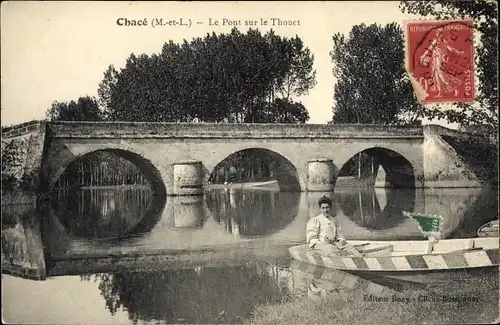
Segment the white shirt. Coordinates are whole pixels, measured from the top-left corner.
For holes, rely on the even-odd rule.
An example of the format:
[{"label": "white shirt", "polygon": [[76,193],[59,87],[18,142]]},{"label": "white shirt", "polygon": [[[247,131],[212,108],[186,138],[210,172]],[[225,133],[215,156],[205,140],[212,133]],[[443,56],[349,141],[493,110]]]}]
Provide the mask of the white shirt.
[{"label": "white shirt", "polygon": [[307,224],[306,231],[306,240],[307,244],[311,247],[318,243],[331,243],[325,239],[326,237],[330,240],[345,239],[340,232],[340,227],[336,218],[331,216],[327,218],[322,214],[317,216],[310,219]]}]

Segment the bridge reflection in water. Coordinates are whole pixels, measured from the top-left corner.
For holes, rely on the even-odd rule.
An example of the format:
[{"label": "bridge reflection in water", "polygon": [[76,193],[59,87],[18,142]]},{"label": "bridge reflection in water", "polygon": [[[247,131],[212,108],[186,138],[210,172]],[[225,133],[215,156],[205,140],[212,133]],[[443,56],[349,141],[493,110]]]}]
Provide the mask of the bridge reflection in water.
[{"label": "bridge reflection in water", "polygon": [[61,258],[82,254],[95,255],[159,252],[166,249],[196,249],[204,247],[220,247],[252,241],[268,241],[290,246],[304,241],[307,219],[319,213],[317,201],[323,194],[331,196],[334,203],[333,213],[337,215],[343,232],[348,239],[423,239],[414,222],[403,217],[402,211],[423,212],[442,215],[444,219],[443,233],[445,237],[455,236],[468,237],[473,236],[480,225],[495,218],[498,205],[493,204],[498,188],[470,189],[445,189],[428,191],[409,189],[395,189],[343,188],[335,192],[291,193],[259,190],[212,191],[204,196],[182,197],[156,197],[148,189],[131,189],[107,190],[103,189],[85,190],[61,193],[58,200],[49,207],[39,209],[44,216],[44,242],[49,256]]},{"label": "bridge reflection in water", "polygon": [[[236,323],[253,311],[254,304],[279,301],[293,295],[313,297],[345,289],[346,284],[357,283],[351,290],[368,290],[385,294],[393,291],[384,284],[373,284],[338,273],[310,270],[310,266],[291,265],[287,247],[303,242],[305,237],[305,225],[309,217],[318,213],[317,199],[323,195],[331,195],[335,204],[335,212],[348,239],[421,238],[415,225],[400,217],[400,211],[406,209],[444,215],[444,237],[471,237],[482,224],[496,217],[498,191],[497,187],[478,189],[444,189],[429,191],[350,189],[336,189],[336,193],[285,193],[266,191],[215,192],[203,197],[159,197],[144,189],[96,189],[62,193],[58,200],[49,206],[8,207],[2,213],[2,264],[14,264],[20,267],[34,266],[39,253],[44,250],[48,276],[69,275],[82,275],[83,282],[101,295],[109,311],[119,313],[125,309],[130,322],[197,323]],[[192,252],[193,260],[189,257],[179,262],[157,263],[156,254],[166,249],[177,251],[181,254]],[[67,290],[63,285],[72,277],[62,276],[51,280],[54,287],[61,279],[61,288],[50,293],[56,295]],[[43,244],[37,236],[36,223],[29,220],[34,217],[43,221]],[[147,257],[133,264],[130,259],[120,264],[119,256],[127,254]],[[208,247],[214,251],[206,259],[195,252]],[[84,308],[101,308],[93,296]],[[37,297],[48,294],[39,287]]]},{"label": "bridge reflection in water", "polygon": [[277,191],[249,190],[229,190],[229,191],[210,192],[206,197],[207,204],[211,211],[213,218],[223,226],[228,231],[236,235],[241,235],[242,237],[265,236],[272,234],[284,228],[297,216],[300,199],[300,193],[293,192],[289,193],[285,193]]},{"label": "bridge reflection in water", "polygon": [[92,238],[104,238],[115,237],[131,233],[139,224],[143,218],[152,200],[152,191],[147,187],[137,189],[128,188],[114,189],[94,189],[90,188],[77,190],[76,189],[58,190],[52,202],[52,207],[61,222],[68,230],[73,235],[77,237]]},{"label": "bridge reflection in water", "polygon": [[416,206],[416,190],[411,188],[405,189],[381,188],[367,187],[358,191],[354,191],[341,189],[335,192],[334,199],[340,207],[340,213],[347,217],[361,227],[376,230],[381,230],[393,228],[404,222],[406,219],[401,211],[414,211]]}]

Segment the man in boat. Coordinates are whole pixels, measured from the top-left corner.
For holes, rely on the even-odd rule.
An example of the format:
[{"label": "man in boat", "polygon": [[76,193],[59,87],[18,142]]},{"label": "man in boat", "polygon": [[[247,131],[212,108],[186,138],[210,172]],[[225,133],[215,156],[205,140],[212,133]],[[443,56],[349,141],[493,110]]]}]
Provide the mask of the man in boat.
[{"label": "man in boat", "polygon": [[337,217],[331,215],[332,202],[330,198],[324,196],[319,199],[318,203],[322,213],[310,219],[307,224],[306,233],[306,241],[309,246],[323,255],[332,255],[355,256],[359,257],[363,255],[355,249],[352,245],[347,244],[346,240],[340,231],[340,227],[336,218]]}]

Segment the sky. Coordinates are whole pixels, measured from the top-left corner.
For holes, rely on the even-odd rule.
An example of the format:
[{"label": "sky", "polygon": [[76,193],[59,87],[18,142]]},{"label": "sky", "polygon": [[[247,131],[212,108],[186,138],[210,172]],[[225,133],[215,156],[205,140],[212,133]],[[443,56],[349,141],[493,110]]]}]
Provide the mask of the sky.
[{"label": "sky", "polygon": [[[307,95],[295,99],[302,102],[309,111],[310,119],[308,123],[327,123],[332,118],[333,90],[334,81],[329,53],[333,46],[332,35],[338,32],[347,34],[355,24],[385,24],[395,21],[401,23],[405,20],[419,18],[401,13],[398,1],[308,2],[96,2],[16,2],[2,2],[1,16],[1,126],[16,124],[45,117],[45,112],[54,101],[65,101],[76,100],[82,96],[97,96],[97,89],[105,71],[111,63],[118,69],[122,68],[130,54],[151,54],[160,52],[163,44],[171,40],[178,42],[204,36],[209,32],[228,33],[234,26],[227,21],[240,22],[239,29],[244,33],[248,28],[244,21],[257,20],[259,29],[264,33],[272,28],[276,34],[288,37],[299,36],[314,55],[317,85]],[[191,26],[151,26],[154,18],[191,22]],[[131,20],[147,20],[147,26],[119,26],[116,21],[120,18]],[[272,18],[294,22],[295,26],[272,26]],[[269,22],[267,26],[261,25],[261,20]],[[434,123],[454,128],[439,121]]]}]

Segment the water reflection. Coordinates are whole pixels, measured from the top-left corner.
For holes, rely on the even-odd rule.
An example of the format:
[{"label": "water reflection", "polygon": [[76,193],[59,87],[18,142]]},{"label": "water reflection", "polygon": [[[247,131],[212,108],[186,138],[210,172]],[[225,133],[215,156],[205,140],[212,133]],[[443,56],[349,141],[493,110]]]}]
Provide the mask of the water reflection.
[{"label": "water reflection", "polygon": [[[492,220],[498,219],[499,204],[498,195],[498,187],[487,186],[476,191],[472,191],[464,189],[458,189],[447,195],[446,194],[447,191],[439,191],[433,195],[439,197],[439,201],[435,199],[431,200],[436,206],[439,202],[441,207],[435,209],[437,210],[454,212],[458,217],[455,223],[456,225],[448,236],[452,238],[457,238],[476,237],[478,229],[484,224]],[[454,195],[454,199],[449,197]]]},{"label": "water reflection", "polygon": [[28,252],[24,225],[25,215],[35,211],[35,207],[28,205],[20,206],[18,211],[15,211],[12,207],[3,207],[2,220],[1,242],[2,264],[6,263],[14,265],[26,266],[29,265],[28,258]]},{"label": "water reflection", "polygon": [[[447,238],[473,236],[481,225],[497,216],[497,202],[498,188],[480,189],[435,189],[431,190],[354,188],[338,189],[334,192],[291,193],[287,192],[245,190],[213,191],[203,196],[162,197],[152,195],[149,189],[84,190],[73,192],[60,192],[59,199],[49,208],[44,210],[44,225],[46,245],[51,254],[64,255],[91,249],[89,245],[76,239],[94,240],[92,252],[118,251],[122,253],[178,248],[193,248],[218,245],[222,246],[262,238],[272,242],[301,243],[305,238],[305,228],[308,218],[320,213],[317,201],[323,194],[333,198],[333,212],[338,218],[346,238],[379,240],[400,239],[423,239],[415,223],[403,216],[402,211],[437,214],[443,215],[443,236]],[[110,238],[118,238],[120,246],[114,245]],[[99,240],[106,240],[106,244],[98,247]]]},{"label": "water reflection", "polygon": [[[498,271],[478,278],[462,278],[461,284],[442,288],[430,287],[422,291],[382,284],[378,286],[361,278],[354,278],[345,274],[308,265],[298,266],[272,262],[253,262],[231,267],[201,267],[171,270],[165,269],[155,272],[122,270],[106,274],[57,277],[43,283],[4,276],[2,285],[3,307],[2,314],[8,323],[66,324],[72,323],[119,324],[142,324],[153,325],[169,323],[239,323],[253,312],[254,307],[262,303],[287,300],[291,297],[315,299],[327,295],[336,295],[340,304],[347,303],[347,311],[361,306],[365,309],[358,314],[361,321],[369,321],[373,309],[390,307],[375,300],[372,304],[362,303],[366,296],[384,297],[394,290],[397,297],[427,296],[430,300],[404,305],[397,303],[388,315],[393,319],[422,319],[422,309],[426,312],[439,311],[424,319],[431,323],[443,315],[452,323],[474,322],[478,320],[489,323],[498,316]],[[443,293],[450,296],[480,299],[478,303],[441,301]],[[39,299],[47,295],[51,299]],[[64,305],[64,313],[59,309]]]},{"label": "water reflection", "polygon": [[207,204],[211,212],[214,219],[218,222],[229,232],[234,234],[238,234],[244,237],[269,235],[281,229],[290,222],[297,216],[300,197],[300,193],[287,193],[272,191],[258,190],[254,191],[248,190],[232,190],[227,191],[212,192],[206,195]]},{"label": "water reflection", "polygon": [[26,277],[32,279],[45,279],[45,265],[43,247],[35,203],[32,204],[10,205],[2,207],[1,253],[2,272],[9,273],[17,276]]},{"label": "water reflection", "polygon": [[[58,201],[48,206],[6,206],[2,212],[2,272],[6,264],[34,268],[44,261],[44,246],[46,260],[55,264],[60,263],[61,274],[112,272],[84,278],[90,280],[98,279],[100,293],[106,302],[100,305],[93,300],[83,304],[96,311],[105,305],[113,313],[120,309],[126,309],[131,324],[141,321],[151,324],[161,321],[172,323],[236,323],[251,313],[255,304],[285,299],[291,295],[314,297],[347,289],[366,290],[372,295],[400,289],[389,284],[368,282],[337,272],[321,270],[315,266],[288,266],[288,247],[305,240],[305,227],[308,217],[318,214],[317,200],[323,195],[330,195],[334,199],[335,210],[347,239],[404,239],[422,236],[413,221],[401,220],[397,217],[401,210],[439,214],[444,218],[444,237],[451,238],[474,236],[479,226],[498,215],[498,187],[478,189],[393,190],[345,189],[331,193],[286,193],[259,191],[239,191],[214,193],[205,197],[190,197],[164,198],[139,189],[98,191],[91,195],[89,190],[61,195]],[[181,247],[191,252],[208,246],[213,253],[208,260],[198,259],[195,264],[190,259],[196,260],[196,254],[183,256],[183,268],[170,262],[162,266],[154,260],[157,252],[166,249],[174,250]],[[149,255],[157,271],[131,271],[146,268],[142,260],[130,258],[122,260],[137,261],[133,268],[123,262],[118,268],[119,255],[133,253],[139,256]],[[86,271],[81,267],[72,269],[70,273],[63,267],[85,255]],[[35,220],[44,220],[43,246]],[[57,296],[68,289],[61,285],[60,289],[50,291]],[[115,256],[104,262],[91,258]],[[36,297],[46,294],[46,285]],[[108,236],[118,236],[116,240],[107,240]],[[67,277],[50,280],[54,282]],[[88,283],[87,289],[95,284]]]},{"label": "water reflection", "polygon": [[165,197],[153,194],[147,189],[85,189],[71,192],[67,191],[58,193],[59,200],[53,201],[49,204],[44,204],[39,207],[39,217],[43,222],[43,241],[47,260],[68,258],[75,255],[81,254],[85,255],[100,254],[107,252],[111,254],[111,249],[119,249],[123,245],[127,246],[133,243],[134,237],[140,237],[150,232],[156,225],[160,219],[165,206]]},{"label": "water reflection", "polygon": [[173,228],[191,228],[197,229],[202,228],[206,219],[204,206],[203,197],[199,196],[180,196],[167,199],[172,202],[173,210],[172,212],[173,216]]},{"label": "water reflection", "polygon": [[367,295],[382,297],[394,294],[395,292],[407,289],[407,287],[399,283],[388,281],[377,283],[350,273],[294,260],[289,267],[290,289],[297,296],[306,296],[313,299],[331,294],[340,291],[346,292],[353,291],[357,291]]},{"label": "water reflection", "polygon": [[341,189],[335,192],[334,201],[338,202],[344,215],[361,227],[376,230],[381,230],[396,227],[406,219],[401,211],[414,211],[416,195],[415,189],[373,188],[375,187],[364,187],[354,191],[351,189],[343,190]]},{"label": "water reflection", "polygon": [[279,301],[282,297],[281,290],[276,280],[272,267],[255,262],[240,266],[224,267],[204,267],[181,269],[171,269],[159,271],[144,271],[134,272],[126,271],[109,274],[100,274],[93,276],[83,276],[82,280],[99,280],[99,290],[106,303],[106,307],[112,314],[122,308],[128,311],[129,318],[135,322],[139,320],[149,322],[160,320],[169,323],[240,323],[244,318],[249,316],[256,304]]},{"label": "water reflection", "polygon": [[81,276],[82,281],[98,281],[100,293],[109,312],[114,314],[123,309],[128,313],[128,318],[135,323],[139,321],[150,323],[154,322],[177,323],[240,323],[251,315],[256,305],[279,302],[295,297],[307,297],[313,299],[337,292],[343,294],[350,291],[362,292],[363,294],[381,297],[387,296],[407,288],[400,285],[389,283],[382,285],[345,272],[294,261],[288,264],[283,264],[275,262],[269,263],[252,260],[243,265],[219,267],[201,267],[177,269],[166,269],[158,271],[124,271],[112,273]]},{"label": "water reflection", "polygon": [[52,209],[62,223],[73,236],[88,238],[105,238],[121,236],[132,232],[142,221],[153,199],[152,192],[148,187],[137,189],[128,188],[114,189],[101,189],[58,190],[57,195],[52,202]]}]

